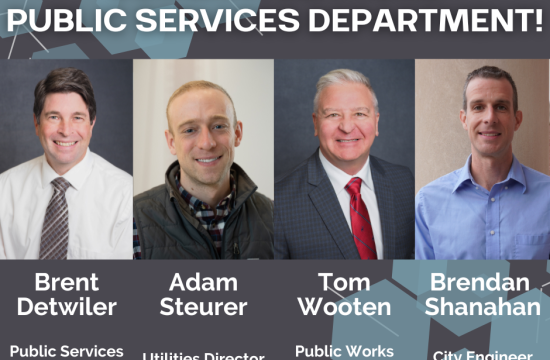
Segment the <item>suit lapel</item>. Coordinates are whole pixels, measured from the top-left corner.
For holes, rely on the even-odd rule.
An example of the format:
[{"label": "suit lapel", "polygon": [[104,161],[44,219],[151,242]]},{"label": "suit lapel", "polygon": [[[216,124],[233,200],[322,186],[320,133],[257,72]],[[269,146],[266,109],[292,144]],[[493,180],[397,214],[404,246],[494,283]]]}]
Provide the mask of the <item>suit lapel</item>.
[{"label": "suit lapel", "polygon": [[315,187],[308,193],[309,197],[342,254],[345,259],[360,259],[359,255],[350,231],[331,183],[323,167],[319,157],[318,151],[308,160],[308,182]]},{"label": "suit lapel", "polygon": [[370,161],[371,173],[374,185],[382,229],[384,248],[384,259],[394,259],[394,250],[393,248],[395,235],[394,222],[395,217],[394,208],[393,190],[391,186],[391,182],[386,178],[385,170],[374,156],[370,156]]}]

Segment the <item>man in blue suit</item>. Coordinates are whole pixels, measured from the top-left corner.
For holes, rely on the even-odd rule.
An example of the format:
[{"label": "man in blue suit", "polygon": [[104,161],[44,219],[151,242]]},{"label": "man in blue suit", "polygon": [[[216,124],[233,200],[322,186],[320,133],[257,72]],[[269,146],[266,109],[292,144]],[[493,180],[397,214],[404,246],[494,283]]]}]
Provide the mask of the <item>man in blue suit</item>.
[{"label": "man in blue suit", "polygon": [[320,145],[319,149],[308,159],[275,185],[275,259],[395,259],[412,258],[414,254],[414,179],[408,168],[390,163],[369,155],[374,139],[378,134],[378,102],[368,79],[361,73],[346,69],[339,69],[330,72],[319,79],[314,102],[313,122]]}]

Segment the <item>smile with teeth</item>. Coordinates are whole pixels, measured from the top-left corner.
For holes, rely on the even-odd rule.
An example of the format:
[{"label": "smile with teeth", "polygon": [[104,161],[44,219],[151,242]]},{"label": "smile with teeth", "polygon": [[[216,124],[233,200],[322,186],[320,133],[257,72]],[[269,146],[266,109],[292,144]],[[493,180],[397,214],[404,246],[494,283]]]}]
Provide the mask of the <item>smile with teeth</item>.
[{"label": "smile with teeth", "polygon": [[354,142],[359,140],[357,139],[350,139],[346,140],[342,139],[343,140],[336,140],[339,142],[343,142],[345,143],[350,142]]},{"label": "smile with teeth", "polygon": [[55,141],[53,142],[57,144],[57,145],[67,147],[75,145],[77,142],[78,141],[68,142]]},{"label": "smile with teeth", "polygon": [[501,134],[499,133],[479,133],[480,135],[492,137],[498,136]]},{"label": "smile with teeth", "polygon": [[205,163],[209,163],[219,159],[222,157],[220,156],[218,157],[217,157],[209,159],[196,159],[197,161]]}]

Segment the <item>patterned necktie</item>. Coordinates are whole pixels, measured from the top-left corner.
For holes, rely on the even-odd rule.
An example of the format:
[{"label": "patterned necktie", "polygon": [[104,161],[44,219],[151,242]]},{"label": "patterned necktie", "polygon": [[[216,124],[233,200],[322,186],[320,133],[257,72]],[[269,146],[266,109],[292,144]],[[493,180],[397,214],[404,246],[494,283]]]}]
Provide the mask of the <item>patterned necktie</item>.
[{"label": "patterned necktie", "polygon": [[54,259],[63,260],[67,259],[67,254],[69,234],[68,219],[68,208],[65,196],[66,191],[71,184],[62,177],[58,177],[51,182],[54,188],[54,193],[48,205],[45,216],[42,233],[39,259],[44,260],[50,260]]},{"label": "patterned necktie", "polygon": [[361,259],[377,259],[376,247],[375,245],[372,228],[368,211],[361,197],[360,189],[362,180],[356,177],[351,179],[345,188],[351,197],[350,204],[350,214],[353,236]]}]

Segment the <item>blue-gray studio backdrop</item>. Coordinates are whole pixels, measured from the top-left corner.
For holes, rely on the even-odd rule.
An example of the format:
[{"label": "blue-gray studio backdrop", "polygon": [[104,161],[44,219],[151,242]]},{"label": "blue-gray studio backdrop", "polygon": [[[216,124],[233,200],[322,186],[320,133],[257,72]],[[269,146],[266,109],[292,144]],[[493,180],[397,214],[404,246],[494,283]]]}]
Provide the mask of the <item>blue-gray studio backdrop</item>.
[{"label": "blue-gray studio backdrop", "polygon": [[414,117],[414,93],[415,89],[414,60],[314,60],[275,60],[275,180],[282,178],[314,153],[319,145],[318,137],[314,137],[314,129],[312,120],[313,104],[318,79],[325,74],[334,69],[346,68],[359,71],[369,78],[378,100],[380,113],[379,128],[380,135],[375,139],[370,153],[387,161],[406,166],[414,173],[414,140],[415,136]]},{"label": "blue-gray studio backdrop", "polygon": [[73,67],[83,70],[88,76],[93,86],[97,109],[96,122],[90,144],[90,150],[108,161],[115,166],[131,174],[133,169],[133,102],[132,98],[133,78],[133,69],[132,60],[0,60],[0,173],[20,164],[42,155],[44,151],[36,134],[33,119],[34,90],[37,83],[53,69],[64,67]]}]

